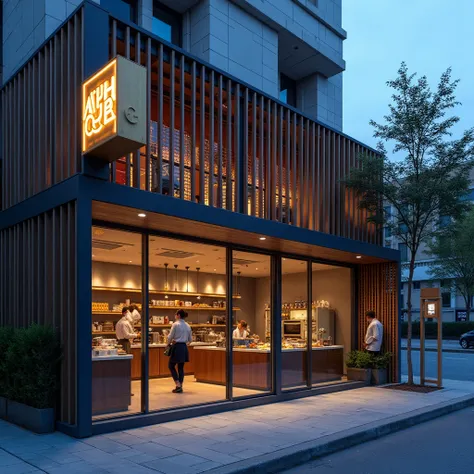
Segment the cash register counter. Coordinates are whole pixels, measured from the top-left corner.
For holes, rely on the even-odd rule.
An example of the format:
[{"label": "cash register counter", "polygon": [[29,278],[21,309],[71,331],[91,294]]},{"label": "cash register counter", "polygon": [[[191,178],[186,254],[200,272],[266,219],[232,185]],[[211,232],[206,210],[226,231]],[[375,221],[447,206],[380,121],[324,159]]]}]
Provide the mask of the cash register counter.
[{"label": "cash register counter", "polygon": [[[236,387],[267,391],[271,389],[271,351],[259,349],[233,348],[233,385]],[[226,348],[214,347],[194,347],[194,375],[197,382],[210,383],[225,385],[226,381]],[[312,378],[313,384],[338,380],[343,376],[343,346],[335,345],[324,347],[312,347]],[[307,364],[305,348],[282,349],[282,387],[288,387],[306,384],[305,377]]]}]

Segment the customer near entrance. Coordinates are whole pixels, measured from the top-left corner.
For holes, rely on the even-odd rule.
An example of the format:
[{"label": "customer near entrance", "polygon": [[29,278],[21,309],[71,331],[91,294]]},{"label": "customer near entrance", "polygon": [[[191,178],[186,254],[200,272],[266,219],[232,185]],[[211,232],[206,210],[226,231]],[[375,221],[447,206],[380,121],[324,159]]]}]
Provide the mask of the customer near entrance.
[{"label": "customer near entrance", "polygon": [[129,355],[131,352],[131,341],[138,336],[137,335],[134,330],[134,318],[131,312],[129,307],[125,306],[122,309],[122,318],[117,322],[116,327],[116,337],[118,342]]},{"label": "customer near entrance", "polygon": [[383,326],[380,321],[376,317],[375,311],[368,311],[366,314],[366,319],[369,324],[366,332],[365,341],[365,348],[367,352],[373,355],[379,355],[381,347],[383,338]]},{"label": "customer near entrance", "polygon": [[[174,393],[183,393],[184,371],[184,366],[186,362],[189,362],[189,355],[188,344],[192,342],[192,331],[190,326],[185,320],[188,315],[184,310],[181,309],[176,312],[175,319],[168,337],[168,343],[172,345],[172,348],[169,363],[169,369],[176,386],[177,387],[171,391]],[[178,370],[175,369],[177,365]]]},{"label": "customer near entrance", "polygon": [[240,320],[238,323],[237,327],[233,332],[233,339],[244,339],[248,338],[249,334],[247,330],[247,322],[244,320]]}]

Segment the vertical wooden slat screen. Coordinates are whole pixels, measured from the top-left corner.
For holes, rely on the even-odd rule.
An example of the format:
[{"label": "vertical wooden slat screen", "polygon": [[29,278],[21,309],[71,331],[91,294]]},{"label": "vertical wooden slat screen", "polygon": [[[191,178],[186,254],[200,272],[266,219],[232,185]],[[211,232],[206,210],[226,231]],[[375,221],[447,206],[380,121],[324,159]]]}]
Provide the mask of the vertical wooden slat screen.
[{"label": "vertical wooden slat screen", "polygon": [[2,157],[3,162],[2,181],[2,209],[8,208],[38,193],[76,173],[80,166],[80,141],[78,134],[80,123],[80,96],[77,92],[82,81],[80,65],[82,61],[82,13],[80,9],[75,16],[62,26],[60,31],[45,44],[4,87],[1,95],[3,124]]},{"label": "vertical wooden slat screen", "polygon": [[[218,207],[348,238],[381,244],[380,232],[366,222],[367,215],[359,209],[355,193],[345,189],[343,181],[352,167],[359,165],[359,153],[370,152],[367,148],[335,131],[302,115],[256,90],[240,84],[232,78],[213,70],[211,66],[187,57],[169,45],[160,43],[156,38],[146,38],[118,20],[111,19],[111,58],[115,53],[128,56],[141,37],[142,43],[151,49],[151,62],[141,61],[147,68],[151,68],[148,95],[151,99],[150,119],[150,158],[144,161],[142,175],[151,176],[151,191],[169,194],[174,197],[194,201],[198,199],[201,204]],[[121,184],[133,184],[129,169],[125,167],[126,176],[122,179],[110,177]],[[180,169],[175,178],[174,165]]]},{"label": "vertical wooden slat screen", "polygon": [[48,324],[55,328],[59,335],[63,349],[61,372],[60,398],[57,419],[68,424],[74,424],[76,420],[76,363],[75,359],[76,345],[75,331],[76,321],[76,231],[76,204],[71,202],[0,232],[0,294],[8,296],[0,299],[0,326],[26,327],[33,323]]},{"label": "vertical wooden slat screen", "polygon": [[360,265],[357,272],[358,294],[358,332],[359,348],[363,348],[363,342],[367,326],[365,319],[365,313],[372,310],[376,312],[377,317],[383,325],[384,331],[382,350],[393,354],[389,372],[390,381],[397,382],[400,366],[400,360],[398,359],[399,331],[399,318],[398,297],[399,293],[398,278],[398,269],[396,263],[384,263],[379,264]]}]

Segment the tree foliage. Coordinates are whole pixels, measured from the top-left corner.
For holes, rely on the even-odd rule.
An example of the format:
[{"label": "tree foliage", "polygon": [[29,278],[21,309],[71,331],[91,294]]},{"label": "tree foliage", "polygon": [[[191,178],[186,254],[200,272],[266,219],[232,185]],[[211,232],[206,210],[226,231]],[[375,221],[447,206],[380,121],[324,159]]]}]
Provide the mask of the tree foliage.
[{"label": "tree foliage", "polygon": [[[389,112],[384,118],[384,123],[370,122],[374,129],[374,136],[380,139],[379,146],[380,155],[363,154],[359,158],[359,166],[351,170],[350,177],[344,183],[359,196],[359,207],[368,211],[368,220],[391,229],[393,234],[400,242],[405,243],[409,251],[409,265],[407,307],[407,313],[410,329],[412,316],[411,291],[417,251],[422,243],[428,243],[435,233],[440,216],[450,216],[458,220],[467,209],[467,204],[463,197],[468,193],[469,173],[473,166],[474,146],[474,130],[470,129],[464,132],[460,138],[452,140],[451,129],[459,120],[458,116],[446,116],[458,103],[455,97],[455,91],[459,81],[451,79],[451,70],[447,69],[442,75],[436,88],[432,91],[425,76],[416,79],[416,74],[409,74],[406,64],[402,63],[396,79],[386,83],[393,90],[392,101],[389,105]],[[407,358],[409,383],[413,383],[413,374],[411,360],[411,330],[409,329]],[[393,145],[393,151],[402,157],[398,160],[388,160],[385,144]],[[384,211],[385,205],[396,210],[392,214]]]},{"label": "tree foliage", "polygon": [[465,302],[468,321],[471,310],[472,300],[474,293],[474,209],[471,209],[469,213],[462,219],[453,223],[453,225],[441,230],[429,245],[430,255],[435,259],[429,271],[431,276],[437,279],[452,279],[453,284],[457,292],[463,296]]}]

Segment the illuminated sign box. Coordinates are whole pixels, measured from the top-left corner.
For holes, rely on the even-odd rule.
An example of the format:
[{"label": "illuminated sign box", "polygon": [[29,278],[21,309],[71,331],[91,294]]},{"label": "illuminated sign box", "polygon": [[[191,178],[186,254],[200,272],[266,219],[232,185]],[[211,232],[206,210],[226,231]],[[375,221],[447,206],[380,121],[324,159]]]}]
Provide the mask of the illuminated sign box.
[{"label": "illuminated sign box", "polygon": [[146,122],[146,69],[139,65],[121,56],[117,56],[98,72],[83,83],[82,92],[82,149],[83,153],[112,162],[125,155],[136,150],[146,144],[147,131]]}]

